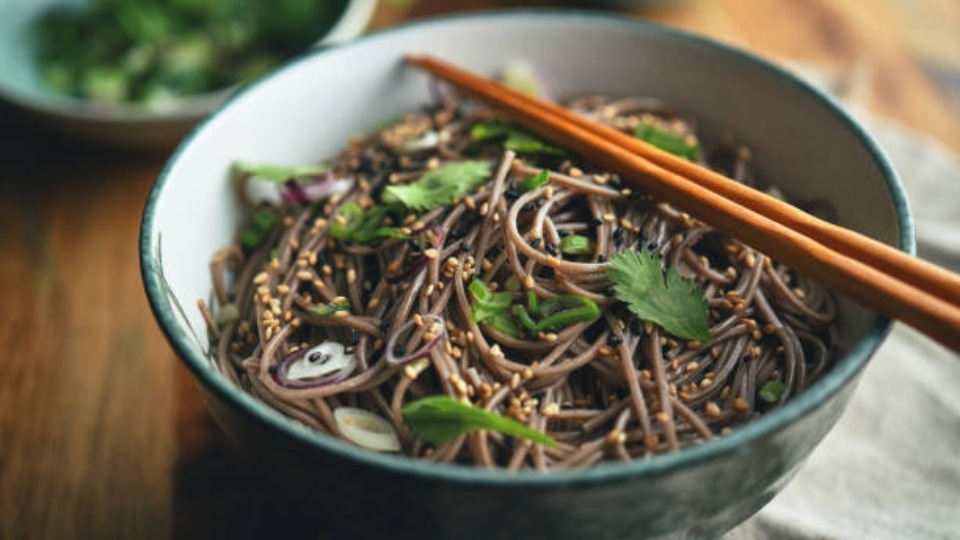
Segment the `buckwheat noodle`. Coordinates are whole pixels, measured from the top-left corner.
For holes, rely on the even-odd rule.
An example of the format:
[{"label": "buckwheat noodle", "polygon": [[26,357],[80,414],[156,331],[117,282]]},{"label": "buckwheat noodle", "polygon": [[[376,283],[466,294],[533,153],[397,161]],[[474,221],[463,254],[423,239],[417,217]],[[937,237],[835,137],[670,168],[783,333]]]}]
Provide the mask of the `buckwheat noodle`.
[{"label": "buckwheat noodle", "polygon": [[[281,222],[259,248],[249,252],[233,244],[216,253],[211,264],[217,306],[233,305],[236,315],[218,322],[201,301],[215,346],[217,366],[229,379],[275,409],[320,432],[342,437],[333,410],[347,406],[365,409],[387,419],[397,432],[403,453],[428,460],[512,469],[557,470],[678,450],[717,437],[779,405],[761,399],[761,387],[770,380],[782,384],[782,401],[800,392],[827,369],[835,352],[835,303],[830,293],[811,281],[677,209],[622,187],[616,175],[594,170],[571,156],[515,155],[496,142],[478,143],[470,138],[472,127],[493,117],[490,111],[445,95],[432,106],[382,131],[356,138],[332,161],[335,175],[354,180],[349,191],[313,205],[283,205]],[[348,201],[367,206],[389,185],[415,180],[428,170],[466,158],[491,160],[493,174],[490,182],[449,206],[406,218],[401,225],[439,244],[426,259],[424,246],[402,238],[383,238],[367,243],[336,241],[329,228]],[[665,263],[702,286],[710,309],[711,342],[699,343],[672,337],[654,324],[639,322],[614,295],[605,269],[615,251],[655,250]],[[565,294],[587,297],[601,306],[602,317],[538,335],[511,336],[473,320],[468,285],[474,277],[522,298],[530,286],[540,299]],[[433,448],[420,442],[406,426],[399,410],[412,400],[443,393],[517,420],[556,439],[557,446],[547,447],[488,431],[476,431]],[[697,140],[693,125],[656,99],[585,96],[568,102],[568,107],[627,132],[645,121]],[[357,366],[345,379],[302,389],[279,384],[274,375],[281,358],[324,342],[339,343],[356,356]],[[395,365],[383,360],[389,338],[411,321],[419,323],[401,339],[401,350],[415,350],[430,330],[429,315],[441,316],[445,330],[443,342],[429,351],[429,366]],[[755,183],[748,150],[724,138],[699,158],[741,182]],[[569,234],[591,238],[591,253],[572,257],[558,248]],[[517,183],[546,169],[550,183],[520,194]],[[309,308],[345,300],[351,309],[324,315]],[[426,262],[401,280],[385,279],[418,260]],[[433,134],[436,141],[418,148],[403,143]]]}]

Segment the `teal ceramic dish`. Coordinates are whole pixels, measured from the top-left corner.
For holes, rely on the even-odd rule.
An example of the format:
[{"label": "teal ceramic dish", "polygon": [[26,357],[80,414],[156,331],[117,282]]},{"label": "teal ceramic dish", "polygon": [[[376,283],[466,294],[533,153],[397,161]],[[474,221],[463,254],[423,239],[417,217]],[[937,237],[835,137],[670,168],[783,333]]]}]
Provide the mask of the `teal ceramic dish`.
[{"label": "teal ceramic dish", "polygon": [[831,201],[840,223],[910,252],[914,250],[912,222],[902,186],[879,147],[833,101],[787,73],[755,57],[696,36],[612,16],[571,12],[511,12],[431,20],[382,32],[339,47],[303,56],[235,95],[182,143],[156,182],[146,206],[141,231],[141,263],[146,292],[157,319],[174,349],[194,374],[215,417],[236,446],[266,464],[290,491],[323,498],[316,517],[336,537],[366,537],[385,532],[404,538],[568,538],[714,538],[757,511],[785,485],[842,414],[862,370],[889,330],[890,321],[843,301],[841,331],[846,353],[824,377],[790,402],[727,436],[673,454],[552,474],[504,472],[433,464],[371,452],[312,432],[251,398],[220,375],[208,359],[208,343],[195,300],[210,297],[209,256],[233,237],[240,213],[228,183],[228,167],[233,160],[298,163],[318,161],[337,152],[351,137],[430,100],[427,76],[400,64],[404,52],[430,52],[489,75],[511,60],[523,59],[537,67],[557,96],[589,91],[660,96],[694,116],[705,133],[729,132],[753,149],[757,168],[793,197]]},{"label": "teal ceramic dish", "polygon": [[[61,95],[51,91],[42,82],[36,56],[38,38],[34,22],[43,13],[54,7],[81,7],[89,4],[89,0],[4,0],[0,5],[0,103],[14,110],[32,122],[62,133],[112,146],[130,148],[171,148],[199,119],[208,114],[227,98],[232,89],[225,89],[183,98],[158,108],[150,108],[136,104],[98,104]],[[368,24],[376,5],[376,0],[330,0],[338,5],[339,16],[325,28],[317,28],[318,45],[330,44],[350,39],[360,34]]]}]

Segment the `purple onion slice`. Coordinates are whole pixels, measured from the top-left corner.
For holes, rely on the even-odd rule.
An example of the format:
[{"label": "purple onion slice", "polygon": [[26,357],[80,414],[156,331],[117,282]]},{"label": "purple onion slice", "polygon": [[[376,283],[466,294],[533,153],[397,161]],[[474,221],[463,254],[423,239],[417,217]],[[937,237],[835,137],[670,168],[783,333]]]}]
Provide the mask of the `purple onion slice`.
[{"label": "purple onion slice", "polygon": [[402,354],[398,357],[395,350],[397,342],[401,335],[405,334],[407,330],[415,324],[414,320],[405,323],[390,336],[386,345],[385,360],[392,365],[404,365],[418,359],[427,357],[433,349],[446,338],[446,333],[445,320],[440,316],[428,314],[421,316],[425,330],[429,330],[436,323],[439,327],[439,331],[427,342],[419,348],[412,352]]},{"label": "purple onion slice", "polygon": [[343,345],[336,342],[324,342],[311,348],[298,350],[284,357],[272,372],[273,379],[280,386],[291,389],[305,389],[321,387],[336,383],[346,379],[356,369],[357,363],[355,355],[347,352]]}]

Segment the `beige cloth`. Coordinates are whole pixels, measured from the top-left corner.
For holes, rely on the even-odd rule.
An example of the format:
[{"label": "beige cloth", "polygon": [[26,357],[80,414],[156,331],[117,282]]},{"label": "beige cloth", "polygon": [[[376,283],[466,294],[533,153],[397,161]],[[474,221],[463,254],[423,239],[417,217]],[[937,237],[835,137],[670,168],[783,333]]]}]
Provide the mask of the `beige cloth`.
[{"label": "beige cloth", "polygon": [[[783,492],[751,519],[725,536],[726,540],[765,539],[893,539],[960,538],[960,357],[899,323],[869,364],[847,411]],[[958,271],[960,267],[960,160],[935,142],[888,123],[861,116],[865,125],[884,147],[904,181],[915,217],[919,255]]]}]

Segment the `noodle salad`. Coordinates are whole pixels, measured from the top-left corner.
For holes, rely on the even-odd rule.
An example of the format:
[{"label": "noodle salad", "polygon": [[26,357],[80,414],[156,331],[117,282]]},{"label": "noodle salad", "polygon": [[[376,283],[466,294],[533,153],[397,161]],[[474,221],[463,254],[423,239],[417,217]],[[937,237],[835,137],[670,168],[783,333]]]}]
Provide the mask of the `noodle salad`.
[{"label": "noodle salad", "polygon": [[[211,265],[216,301],[211,307],[199,302],[216,348],[217,367],[233,382],[282,413],[318,431],[375,451],[400,453],[437,462],[547,471],[675,451],[725,434],[791,398],[820,376],[835,355],[836,303],[828,290],[680,210],[626,186],[616,174],[601,170],[497,117],[491,110],[445,94],[434,103],[375,132],[353,138],[342,153],[323,164],[298,167],[236,163],[233,172],[238,194],[250,212],[237,240],[214,255]],[[565,103],[571,109],[746,183],[760,183],[751,170],[749,150],[727,139],[706,147],[691,122],[657,99],[589,95]]]}]

